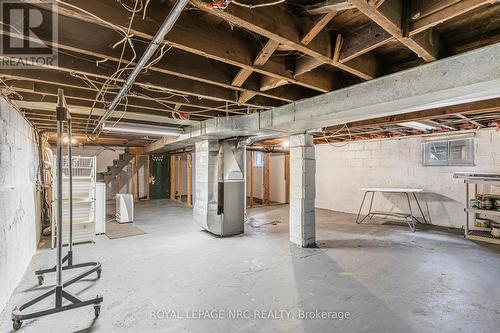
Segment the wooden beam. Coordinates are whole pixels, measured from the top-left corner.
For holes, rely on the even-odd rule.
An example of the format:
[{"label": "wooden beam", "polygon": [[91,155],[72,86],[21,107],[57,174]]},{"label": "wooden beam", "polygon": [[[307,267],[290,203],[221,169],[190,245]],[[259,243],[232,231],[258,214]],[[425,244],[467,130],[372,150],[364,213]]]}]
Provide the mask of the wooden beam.
[{"label": "wooden beam", "polygon": [[249,100],[255,96],[255,94],[251,92],[243,92],[238,96],[238,100],[237,101],[239,105],[244,104],[249,101]]},{"label": "wooden beam", "polygon": [[132,180],[131,178],[132,185],[132,193],[134,201],[135,201],[138,199],[137,192],[137,185],[136,181],[137,175],[137,170],[136,168],[137,164],[136,159],[137,161],[137,155],[135,155],[132,159],[131,163],[132,173]]},{"label": "wooden beam", "polygon": [[175,161],[176,157],[175,155],[170,155],[170,200],[174,200],[176,199],[176,195],[175,190],[176,192],[176,185],[175,187],[176,182],[175,180],[176,174],[175,169],[176,165]]},{"label": "wooden beam", "polygon": [[328,1],[321,2],[316,4],[305,6],[304,13],[311,15],[316,15],[325,14],[331,12],[339,11],[343,11],[354,8],[354,5],[350,1],[340,0],[326,0]]},{"label": "wooden beam", "polygon": [[321,60],[314,58],[306,56],[302,56],[298,58],[297,59],[295,63],[295,71],[294,75],[296,76],[301,75],[314,69],[324,64]]},{"label": "wooden beam", "polygon": [[400,42],[426,61],[433,61],[438,59],[441,45],[438,32],[429,33],[425,33],[425,36],[420,36],[417,38],[411,38],[408,36],[404,36],[402,24],[404,15],[404,2],[400,0],[386,0],[378,9],[366,0],[350,0],[356,7],[360,11],[384,29]]},{"label": "wooden beam", "polygon": [[[93,101],[97,92],[92,86],[86,84],[84,80],[76,77],[74,73],[59,71],[55,69],[35,69],[24,69],[20,71],[16,69],[2,69],[0,75],[4,81],[16,91],[25,92],[30,91],[44,93],[52,95],[57,91],[57,88],[63,88],[72,94],[74,98],[82,98],[87,99],[92,96],[91,100]],[[181,106],[180,111],[187,112],[196,112],[202,110],[212,110],[227,105],[224,102],[216,101],[189,96],[178,96],[163,92],[157,92],[149,90],[145,87],[134,87],[129,95],[129,105],[154,105],[154,109],[160,110],[165,108],[164,104],[171,105],[174,109],[177,104]],[[104,82],[103,78],[88,77],[98,89],[101,89]],[[108,92],[109,97],[114,96],[114,92]],[[142,101],[136,103],[134,99]],[[161,104],[156,101],[161,99]]]},{"label": "wooden beam", "polygon": [[187,153],[187,204],[186,202],[187,207],[192,207],[192,155],[191,153]]},{"label": "wooden beam", "polygon": [[[169,124],[180,124],[183,122],[176,121],[166,115],[148,114],[142,111],[132,108],[128,108],[126,113],[121,117],[122,119],[142,121]],[[53,99],[49,102],[44,101],[40,103],[38,95],[36,100],[30,101],[26,99],[30,99],[27,94],[23,94],[23,100],[13,100],[13,103],[17,105],[20,108],[28,110],[44,110],[54,112],[57,105],[56,98],[49,95],[47,99]],[[72,114],[89,115],[90,108],[92,107],[92,102],[77,100],[67,99],[70,109]],[[94,108],[93,115],[103,116],[105,110],[101,108]],[[120,114],[124,113],[125,109],[118,107],[118,111],[116,111],[111,118],[120,118]]]},{"label": "wooden beam", "polygon": [[232,85],[237,86],[242,86],[245,82],[250,76],[253,72],[252,70],[245,68],[241,68],[243,69],[240,69],[232,81]]},{"label": "wooden beam", "polygon": [[[173,110],[187,112],[198,112],[202,110],[210,110],[207,108],[200,108],[187,106],[186,108],[181,110],[181,106],[186,106],[187,104],[174,103],[170,108],[165,106],[165,104],[169,105],[170,103],[157,102],[153,97],[148,98],[141,96],[127,95],[127,101],[122,100],[119,105],[123,107],[126,105],[135,108],[144,109],[145,112],[150,111],[156,111],[155,113],[162,111],[166,116],[170,115]],[[9,87],[22,95],[23,93],[36,94],[43,96],[57,96],[57,89],[62,87],[56,84],[37,82],[32,82],[25,80],[19,80],[11,81],[7,80]],[[70,98],[94,102],[96,98],[97,92],[96,90],[87,89],[83,87],[64,87],[65,95]],[[116,94],[116,90],[105,95],[105,101],[109,103]],[[100,107],[103,106],[102,102],[97,102],[95,106]]]},{"label": "wooden beam", "polygon": [[[49,27],[39,33],[36,37],[24,36],[0,26],[0,31],[9,36],[23,38],[34,43],[41,41],[55,48],[101,59],[106,59],[106,63],[113,62],[118,63],[121,58],[123,63],[130,63],[130,67],[136,64],[133,60],[134,54],[128,50],[122,56],[120,47],[114,48],[109,47],[110,41],[119,41],[122,37],[113,30],[89,22],[85,22],[72,18],[61,16],[58,23],[66,28],[59,32],[57,40],[53,40]],[[171,49],[158,62],[149,68],[149,70],[215,85],[236,91],[245,90],[253,91],[262,96],[279,100],[285,100],[289,102],[301,97],[291,98],[270,94],[263,94],[257,90],[258,86],[256,81],[251,81],[244,87],[231,85],[231,74],[233,66],[189,53],[180,51],[176,49]],[[138,38],[134,42],[136,54],[144,53],[148,41]],[[81,31],[87,31],[86,38],[80,38]],[[75,39],[79,41],[75,46]]]},{"label": "wooden beam", "polygon": [[[431,28],[439,24],[456,17],[464,14],[479,7],[489,4],[499,3],[500,1],[496,0],[472,0],[452,1],[448,0],[442,1],[428,1],[415,1],[415,3],[420,3],[420,6],[414,7],[411,16],[413,20],[410,24],[410,35],[414,35]],[[440,7],[436,8],[436,6],[442,6]]]},{"label": "wooden beam", "polygon": [[[279,43],[272,40],[268,40],[268,41],[260,51],[256,57],[253,63],[254,66],[261,66],[265,64],[269,59],[275,51],[279,45]],[[246,81],[253,71],[242,67],[233,80],[232,83],[237,86],[242,86],[245,81]]]},{"label": "wooden beam", "polygon": [[[163,90],[167,93],[169,92],[184,95],[198,96],[198,97],[232,103],[236,103],[234,93],[224,88],[200,82],[185,79],[165,74],[158,73],[154,75],[140,74],[133,86],[146,87]],[[58,54],[58,66],[56,67],[45,64],[39,66],[44,68],[57,70],[69,73],[75,73],[86,76],[97,77],[103,79],[107,79],[113,75],[115,68],[106,64],[102,64],[98,67],[93,63],[74,58],[65,54]],[[9,59],[18,60],[21,58],[9,57],[5,55],[0,55],[0,59]],[[124,79],[116,79],[117,84],[123,84]],[[31,66],[35,63],[29,63]]]},{"label": "wooden beam", "polygon": [[146,200],[150,200],[150,188],[151,172],[151,168],[150,163],[151,165],[151,160],[149,155],[146,155],[146,167],[147,183],[145,187],[146,187],[147,193]]},{"label": "wooden beam", "polygon": [[253,207],[254,205],[254,152],[252,151],[250,151],[250,177],[249,181],[250,185],[250,191],[249,195],[250,207]]},{"label": "wooden beam", "polygon": [[182,197],[181,188],[182,176],[181,157],[180,153],[178,156],[177,154],[177,191],[176,191],[178,196],[177,201],[180,203],[182,203]]},{"label": "wooden beam", "polygon": [[[423,120],[460,114],[465,115],[479,113],[487,113],[500,112],[500,98],[486,100],[445,107],[442,107],[425,110],[385,117],[365,120],[349,123],[348,124],[349,129],[359,129],[369,127],[398,124],[398,123]],[[339,125],[327,128],[330,131],[336,131],[341,129],[345,125]]]},{"label": "wooden beam", "polygon": [[312,39],[316,37],[331,20],[332,18],[336,16],[337,12],[335,11],[330,11],[325,14],[313,24],[311,28],[303,35],[301,39],[301,43],[305,45],[309,44],[312,40]]},{"label": "wooden beam", "polygon": [[343,36],[342,48],[339,54],[339,62],[343,63],[360,56],[387,43],[395,38],[391,34],[386,31],[380,26],[371,20],[371,22],[349,35],[345,34]]},{"label": "wooden beam", "polygon": [[[165,42],[177,49],[222,62],[242,68],[246,68],[262,74],[290,80],[293,83],[322,92],[329,91],[327,87],[322,86],[322,82],[328,81],[327,74],[319,73],[314,77],[302,77],[295,79],[286,71],[284,62],[280,59],[270,61],[263,66],[257,67],[253,65],[253,56],[257,41],[250,40],[243,34],[235,30],[220,26],[209,26],[201,20],[193,20],[191,15],[182,14],[171,31],[166,37]],[[75,0],[65,0],[63,1],[100,17],[103,22],[72,8],[65,8],[63,2],[59,3],[59,12],[63,15],[76,17],[81,20],[89,21],[104,25],[103,21],[109,22],[124,29],[128,29],[130,13],[126,11],[113,0],[89,0],[85,1]],[[151,40],[159,28],[160,24],[169,13],[170,7],[164,4],[151,2],[145,20],[135,19],[130,33],[141,38]]]},{"label": "wooden beam", "polygon": [[[304,22],[298,22],[296,17],[289,14],[284,7],[276,6],[259,11],[240,7],[231,6],[223,11],[217,10],[207,3],[200,0],[192,0],[192,4],[202,10],[219,17],[233,24],[253,32],[310,56],[321,60],[326,64],[334,66],[336,65],[332,60],[332,49],[329,34],[323,31],[318,33],[316,37],[308,45],[304,45],[301,41],[301,33],[296,27]],[[342,69],[347,71],[354,75],[367,79],[373,78],[375,69],[369,68],[370,72],[362,73],[366,68],[350,71],[350,66],[344,66]]]},{"label": "wooden beam", "polygon": [[[439,24],[475,9],[497,0],[447,0],[441,1],[425,0],[419,1],[411,1],[411,5],[409,29],[409,36],[413,37]],[[342,51],[339,58],[340,64],[360,56],[378,47],[386,44],[395,39],[395,37],[373,22],[350,34],[345,34],[343,37],[344,41]],[[421,40],[416,43],[429,40],[429,36],[424,35],[413,38]],[[431,40],[436,37],[430,36]]]},{"label": "wooden beam", "polygon": [[286,203],[289,203],[290,201],[290,156],[287,152],[287,154],[285,154],[285,159],[284,164],[285,162],[284,168],[285,172],[285,187],[286,199]]},{"label": "wooden beam", "polygon": [[265,154],[263,176],[264,197],[263,203],[266,205],[270,205],[270,153],[267,152],[263,154]]},{"label": "wooden beam", "polygon": [[475,126],[478,128],[484,128],[485,126],[481,124],[476,121],[472,120],[465,116],[459,113],[460,114],[457,114],[458,117]]},{"label": "wooden beam", "polygon": [[266,76],[262,76],[260,79],[260,91],[264,91],[276,88],[287,84],[288,82],[285,80],[279,79],[272,77]]}]

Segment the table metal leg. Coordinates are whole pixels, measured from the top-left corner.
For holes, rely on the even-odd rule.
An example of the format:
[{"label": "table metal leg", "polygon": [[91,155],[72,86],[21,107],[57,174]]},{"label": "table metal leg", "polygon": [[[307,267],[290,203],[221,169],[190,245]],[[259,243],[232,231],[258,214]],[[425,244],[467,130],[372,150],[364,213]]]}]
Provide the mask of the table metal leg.
[{"label": "table metal leg", "polygon": [[[372,212],[372,208],[374,199],[375,192],[371,192],[372,194],[371,200],[370,203],[369,211],[367,216],[370,216],[371,212]],[[371,215],[370,220],[371,220],[372,217],[373,219],[373,215]]]},{"label": "table metal leg", "polygon": [[365,219],[359,220],[361,214],[362,208],[363,206],[368,192],[365,192],[365,193],[363,197],[362,202],[360,206],[356,220],[357,225],[358,224],[360,223]]},{"label": "table metal leg", "polygon": [[423,219],[423,220],[426,224],[428,223],[425,217],[425,215],[423,211],[419,202],[415,193],[413,193],[413,196],[416,202]]},{"label": "table metal leg", "polygon": [[408,206],[409,204],[410,215],[409,220],[407,217],[407,223],[409,226],[412,232],[415,232],[416,228],[414,220],[417,220],[418,223],[418,221],[414,216],[412,210],[410,198],[408,192],[405,192],[405,194],[407,198]]}]

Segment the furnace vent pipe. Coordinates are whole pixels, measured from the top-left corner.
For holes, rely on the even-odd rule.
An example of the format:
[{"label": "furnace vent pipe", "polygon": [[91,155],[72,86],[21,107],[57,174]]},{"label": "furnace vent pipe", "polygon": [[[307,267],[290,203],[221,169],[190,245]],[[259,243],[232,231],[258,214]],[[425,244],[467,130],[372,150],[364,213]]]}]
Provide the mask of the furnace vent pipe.
[{"label": "furnace vent pipe", "polygon": [[138,75],[156,51],[163,41],[165,36],[171,29],[179,17],[181,13],[189,1],[190,0],[178,0],[174,7],[169,14],[142,56],[129,76],[99,121],[94,131],[95,132],[110,115],[132,86]]}]

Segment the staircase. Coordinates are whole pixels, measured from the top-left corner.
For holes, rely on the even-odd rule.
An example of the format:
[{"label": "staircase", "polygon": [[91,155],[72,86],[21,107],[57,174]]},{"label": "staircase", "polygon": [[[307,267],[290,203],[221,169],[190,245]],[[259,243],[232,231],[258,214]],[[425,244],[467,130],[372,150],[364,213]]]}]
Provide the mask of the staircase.
[{"label": "staircase", "polygon": [[118,156],[120,158],[113,160],[113,166],[107,166],[107,172],[102,172],[97,174],[97,181],[102,182],[106,184],[110,183],[122,170],[132,159],[134,155],[129,153],[130,152],[126,151]]}]

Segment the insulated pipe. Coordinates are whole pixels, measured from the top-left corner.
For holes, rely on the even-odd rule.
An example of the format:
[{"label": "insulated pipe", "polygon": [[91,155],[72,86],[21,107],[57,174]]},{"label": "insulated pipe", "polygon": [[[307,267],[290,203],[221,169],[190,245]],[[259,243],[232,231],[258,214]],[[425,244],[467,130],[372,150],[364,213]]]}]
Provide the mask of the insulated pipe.
[{"label": "insulated pipe", "polygon": [[174,7],[169,14],[142,56],[115,97],[100,119],[93,132],[95,132],[110,115],[132,86],[136,78],[141,71],[155,52],[164,39],[166,35],[171,29],[179,17],[184,8],[190,0],[178,0]]}]

